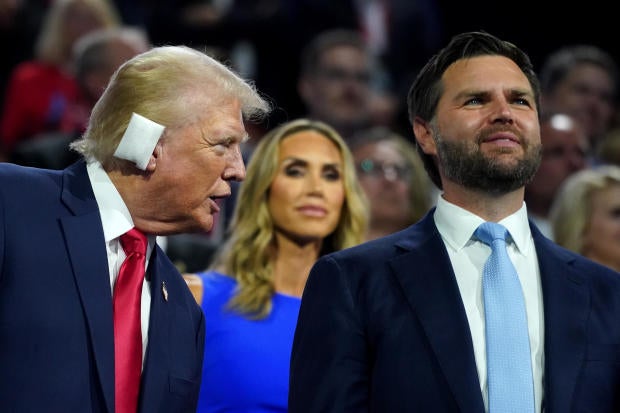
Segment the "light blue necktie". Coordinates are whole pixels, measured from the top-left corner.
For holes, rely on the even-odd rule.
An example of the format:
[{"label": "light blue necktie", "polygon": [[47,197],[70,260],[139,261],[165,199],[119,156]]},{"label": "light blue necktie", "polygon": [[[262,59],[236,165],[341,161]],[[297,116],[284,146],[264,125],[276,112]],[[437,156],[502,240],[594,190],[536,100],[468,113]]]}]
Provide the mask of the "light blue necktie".
[{"label": "light blue necktie", "polygon": [[535,411],[532,371],[531,367],[530,348],[525,306],[521,285],[515,269],[507,253],[506,242],[507,229],[502,225],[486,221],[478,227],[475,234],[478,239],[491,247],[492,252],[484,266],[483,275],[483,289],[486,331],[487,372],[489,413],[527,413]]}]

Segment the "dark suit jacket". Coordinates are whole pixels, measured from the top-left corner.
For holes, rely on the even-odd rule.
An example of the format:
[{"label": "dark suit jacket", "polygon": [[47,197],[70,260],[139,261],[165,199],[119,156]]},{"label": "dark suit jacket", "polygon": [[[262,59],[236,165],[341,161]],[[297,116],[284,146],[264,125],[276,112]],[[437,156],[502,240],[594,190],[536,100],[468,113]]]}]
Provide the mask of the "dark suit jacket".
[{"label": "dark suit jacket", "polygon": [[[312,412],[452,412],[483,413],[484,409],[468,323],[448,253],[436,228],[432,210],[421,222],[399,233],[321,258],[312,269],[304,292],[292,350],[289,402],[289,413]],[[561,248],[544,237],[531,225],[539,262],[544,306],[544,404],[546,413],[592,412],[603,413],[620,411],[620,274]]]},{"label": "dark suit jacket", "polygon": [[[80,161],[63,171],[32,169],[4,163],[0,167],[0,411],[9,413],[94,413],[114,411],[114,355],[112,301],[105,243],[100,216],[84,163]],[[181,276],[162,250],[157,247],[152,254],[148,272],[151,288],[151,303],[148,342],[142,377],[139,412],[152,413],[195,412],[200,382],[204,342],[204,316]],[[166,301],[162,290],[163,282],[169,295]]]}]

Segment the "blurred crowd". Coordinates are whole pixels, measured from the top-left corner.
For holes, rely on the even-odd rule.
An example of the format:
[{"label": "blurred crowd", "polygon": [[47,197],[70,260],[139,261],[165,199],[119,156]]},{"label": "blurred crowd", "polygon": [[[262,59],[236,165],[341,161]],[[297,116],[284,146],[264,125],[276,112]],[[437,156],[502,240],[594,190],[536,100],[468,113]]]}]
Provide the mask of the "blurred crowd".
[{"label": "blurred crowd", "polygon": [[[116,69],[127,59],[155,45],[183,44],[205,51],[227,64],[243,77],[252,80],[276,109],[266,120],[247,126],[253,138],[246,143],[245,156],[248,161],[263,136],[280,124],[301,117],[323,121],[335,129],[350,146],[356,165],[357,175],[370,204],[370,219],[366,240],[398,231],[421,218],[433,205],[439,190],[427,179],[415,147],[406,110],[406,93],[421,65],[440,48],[450,32],[445,4],[432,0],[346,0],[331,2],[324,0],[213,0],[209,1],[43,0],[0,0],[0,37],[5,49],[0,70],[0,156],[3,161],[59,169],[71,164],[76,158],[67,145],[83,133],[91,109]],[[537,65],[542,91],[541,112],[542,162],[536,177],[526,188],[526,203],[531,217],[548,237],[567,247],[619,269],[620,245],[620,182],[615,168],[620,168],[620,115],[618,103],[618,62],[611,52],[588,42],[573,42],[548,53]],[[221,219],[209,237],[190,235],[163,240],[183,271],[193,272],[206,268],[212,254],[225,236],[234,205],[222,205]]]}]

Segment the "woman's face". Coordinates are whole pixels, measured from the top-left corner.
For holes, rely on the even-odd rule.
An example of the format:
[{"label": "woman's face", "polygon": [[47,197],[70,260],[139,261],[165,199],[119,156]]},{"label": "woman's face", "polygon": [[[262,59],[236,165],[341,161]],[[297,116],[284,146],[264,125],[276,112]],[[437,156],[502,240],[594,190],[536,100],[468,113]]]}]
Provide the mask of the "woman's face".
[{"label": "woman's face", "polygon": [[268,206],[277,232],[299,243],[313,242],[324,239],[335,230],[339,222],[345,198],[343,174],[343,160],[338,147],[330,139],[315,131],[308,130],[298,132],[288,136],[280,142],[277,173],[270,187],[268,198]]},{"label": "woman's face", "polygon": [[590,203],[592,209],[589,223],[586,228],[583,241],[583,255],[610,267],[614,268],[616,271],[620,271],[620,184],[615,184],[604,189],[592,193]]}]

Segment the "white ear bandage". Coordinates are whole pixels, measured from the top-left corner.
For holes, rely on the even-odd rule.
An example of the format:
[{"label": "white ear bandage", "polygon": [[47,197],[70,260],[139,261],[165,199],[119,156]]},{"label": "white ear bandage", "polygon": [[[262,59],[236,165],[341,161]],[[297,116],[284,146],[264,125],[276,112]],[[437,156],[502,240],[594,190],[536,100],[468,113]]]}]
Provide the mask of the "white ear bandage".
[{"label": "white ear bandage", "polygon": [[115,158],[116,157],[134,162],[139,169],[146,170],[150,157],[159,139],[163,133],[165,127],[138,114],[133,113],[126,130],[114,154]]}]

